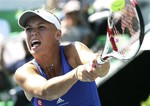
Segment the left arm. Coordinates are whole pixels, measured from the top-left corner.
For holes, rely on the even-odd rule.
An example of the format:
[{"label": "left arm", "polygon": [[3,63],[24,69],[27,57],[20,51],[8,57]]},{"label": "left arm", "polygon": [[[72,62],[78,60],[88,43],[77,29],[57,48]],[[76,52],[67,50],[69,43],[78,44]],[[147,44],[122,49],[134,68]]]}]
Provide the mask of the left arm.
[{"label": "left arm", "polygon": [[[71,47],[73,52],[72,52],[74,56],[71,57],[74,57],[72,61],[68,63],[75,63],[72,65],[75,69],[75,67],[79,67],[77,68],[77,72],[76,76],[77,76],[79,80],[83,81],[87,78],[91,79],[92,81],[96,79],[98,77],[104,77],[108,73],[110,66],[110,64],[108,60],[103,64],[100,64],[100,66],[97,62],[97,58],[100,58],[100,53],[95,53],[85,45],[84,44],[79,42],[75,42],[72,47]],[[84,68],[83,66],[84,64]]]}]

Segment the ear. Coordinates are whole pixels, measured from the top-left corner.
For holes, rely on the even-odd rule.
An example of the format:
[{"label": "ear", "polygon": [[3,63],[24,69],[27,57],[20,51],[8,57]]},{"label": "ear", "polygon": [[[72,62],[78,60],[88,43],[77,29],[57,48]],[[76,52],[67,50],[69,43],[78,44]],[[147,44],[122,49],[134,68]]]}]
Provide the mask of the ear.
[{"label": "ear", "polygon": [[56,39],[59,40],[61,39],[61,30],[57,30],[55,36]]}]

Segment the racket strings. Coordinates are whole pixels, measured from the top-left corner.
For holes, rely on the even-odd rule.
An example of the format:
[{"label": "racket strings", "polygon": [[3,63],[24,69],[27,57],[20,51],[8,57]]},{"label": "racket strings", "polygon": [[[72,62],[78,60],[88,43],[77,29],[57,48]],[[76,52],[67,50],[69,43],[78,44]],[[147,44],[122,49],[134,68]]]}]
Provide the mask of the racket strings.
[{"label": "racket strings", "polygon": [[116,18],[114,19],[116,23],[115,22],[114,27],[118,30],[115,30],[115,34],[119,35],[117,34],[123,34],[128,33],[130,35],[134,35],[134,34],[139,28],[138,23],[137,25],[138,21],[136,15],[135,9],[134,9],[133,5],[129,4],[126,4],[125,8],[121,11],[120,11],[119,15],[120,14],[119,18]]},{"label": "racket strings", "polygon": [[134,6],[130,4],[126,4],[126,5],[121,14],[122,14],[121,21],[122,19],[122,23],[120,24],[122,24],[122,28],[124,32],[125,33],[126,33],[126,29],[124,28],[128,28],[127,31],[129,30],[130,34],[130,35],[134,35],[134,34],[139,28],[137,23],[138,23],[137,17],[136,16],[136,12],[134,8],[136,7],[132,7]]},{"label": "racket strings", "polygon": [[[139,31],[137,32],[133,35],[129,37],[130,36],[126,34],[122,35],[118,35],[116,36],[113,38],[114,42],[110,42],[114,45],[112,45],[113,47],[112,46],[113,49],[116,48],[118,53],[119,53],[124,56],[127,55],[129,54],[127,53],[131,53],[129,51],[133,48],[132,45],[134,45],[139,39],[139,34],[140,32]],[[116,28],[114,28],[114,32],[116,32],[118,34],[118,32]],[[116,51],[115,49],[114,51]]]},{"label": "racket strings", "polygon": [[111,35],[110,37],[110,41],[112,45],[112,49],[117,52],[124,56],[128,55],[129,51],[133,48],[132,46],[135,42],[139,40],[140,35],[139,20],[136,12],[134,8],[135,8],[131,3],[126,1],[127,2],[125,7],[122,11],[121,10],[119,14],[120,14],[119,18],[114,17],[113,16],[112,21],[116,22],[111,24],[114,24],[112,28],[108,30],[109,35]]},{"label": "racket strings", "polygon": [[144,30],[144,23],[142,15],[140,9],[137,4],[136,0],[133,1],[129,0],[124,0],[125,2],[125,7],[121,11],[115,12],[111,12],[110,16],[108,18],[108,22],[107,35],[106,42],[102,55],[102,59],[104,60],[110,57],[114,57],[120,59],[130,59],[134,57],[138,52],[141,45],[142,40],[143,42]]}]

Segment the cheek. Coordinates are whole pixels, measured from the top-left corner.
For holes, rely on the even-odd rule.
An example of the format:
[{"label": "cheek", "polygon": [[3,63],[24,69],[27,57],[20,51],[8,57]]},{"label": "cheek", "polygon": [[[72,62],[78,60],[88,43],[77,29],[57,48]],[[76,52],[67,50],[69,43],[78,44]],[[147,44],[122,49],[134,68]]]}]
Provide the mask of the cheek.
[{"label": "cheek", "polygon": [[55,36],[53,32],[49,31],[43,34],[42,35],[43,39],[51,41],[52,39],[53,41]]},{"label": "cheek", "polygon": [[30,50],[29,47],[30,49],[29,43],[30,42],[26,43],[28,50]]},{"label": "cheek", "polygon": [[29,43],[30,45],[28,37],[25,38],[26,45],[29,51]]}]

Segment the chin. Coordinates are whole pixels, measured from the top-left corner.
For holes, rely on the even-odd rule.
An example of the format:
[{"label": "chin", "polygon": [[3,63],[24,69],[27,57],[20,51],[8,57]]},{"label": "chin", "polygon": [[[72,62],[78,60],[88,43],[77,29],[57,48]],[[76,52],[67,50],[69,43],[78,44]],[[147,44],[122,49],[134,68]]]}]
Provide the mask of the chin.
[{"label": "chin", "polygon": [[31,50],[30,51],[30,52],[33,56],[35,53],[35,51]]}]

